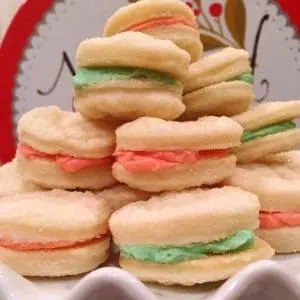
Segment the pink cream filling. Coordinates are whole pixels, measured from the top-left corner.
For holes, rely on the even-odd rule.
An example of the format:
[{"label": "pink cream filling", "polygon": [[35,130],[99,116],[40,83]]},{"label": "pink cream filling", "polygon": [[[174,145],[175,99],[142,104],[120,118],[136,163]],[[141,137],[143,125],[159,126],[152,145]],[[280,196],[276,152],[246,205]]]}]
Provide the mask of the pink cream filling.
[{"label": "pink cream filling", "polygon": [[217,150],[212,150],[196,151],[188,150],[166,151],[135,151],[119,150],[115,152],[116,161],[120,163],[123,167],[129,171],[134,172],[144,172],[151,171],[153,172],[162,170],[167,169],[174,166],[184,164],[192,164],[198,161],[208,159],[219,159],[225,157],[229,155],[228,149],[219,149]]},{"label": "pink cream filling", "polygon": [[295,227],[300,226],[300,212],[265,212],[261,211],[259,215],[260,224],[260,228],[265,229],[275,229],[283,227]]},{"label": "pink cream filling", "polygon": [[80,241],[60,241],[56,242],[40,243],[31,243],[23,242],[19,243],[4,239],[0,239],[0,246],[18,251],[23,251],[44,250],[66,249],[80,247],[82,247],[90,245],[97,242],[102,239],[110,235],[108,234],[103,234],[91,239]]},{"label": "pink cream filling", "polygon": [[38,159],[43,159],[48,160],[55,161],[60,168],[69,173],[75,172],[89,167],[93,167],[111,164],[113,161],[113,157],[95,158],[80,158],[66,155],[58,154],[50,154],[41,152],[27,145],[19,143],[18,147],[18,151],[27,159],[33,160]]},{"label": "pink cream filling", "polygon": [[159,17],[161,18],[157,18],[141,22],[133,25],[127,28],[125,31],[142,31],[156,27],[164,25],[173,25],[177,24],[186,25],[184,26],[190,27],[194,29],[197,29],[196,25],[188,19],[181,17]]}]

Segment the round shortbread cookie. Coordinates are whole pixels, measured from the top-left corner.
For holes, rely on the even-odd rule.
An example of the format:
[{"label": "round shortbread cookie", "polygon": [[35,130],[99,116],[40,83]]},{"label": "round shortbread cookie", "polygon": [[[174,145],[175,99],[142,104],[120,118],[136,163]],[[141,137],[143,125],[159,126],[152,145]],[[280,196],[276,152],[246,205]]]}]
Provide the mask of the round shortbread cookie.
[{"label": "round shortbread cookie", "polygon": [[8,248],[0,247],[0,256],[1,262],[6,264],[20,274],[24,276],[60,277],[70,275],[75,275],[87,272],[97,268],[98,266],[106,261],[109,255],[110,239],[106,238],[86,246],[48,251],[37,250],[31,251],[16,251]]},{"label": "round shortbread cookie", "polygon": [[187,73],[190,61],[190,57],[188,53],[178,47],[170,41],[166,40],[159,40],[140,32],[124,32],[108,38],[95,38],[83,41],[77,49],[76,60],[77,67],[114,67],[118,66],[127,67],[134,67],[154,70],[172,75],[177,79],[181,79],[185,77]]},{"label": "round shortbread cookie", "polygon": [[273,154],[272,154],[262,157],[259,161],[259,162],[266,163],[272,163],[285,164],[290,167],[296,169],[298,168],[300,174],[300,151],[298,150],[294,150],[290,151],[284,152]]},{"label": "round shortbread cookie", "polygon": [[17,167],[15,161],[12,161],[0,167],[0,197],[2,196],[11,195],[19,193],[24,193],[41,190],[42,188],[27,180],[22,176]]},{"label": "round shortbread cookie", "polygon": [[0,246],[5,240],[13,244],[40,243],[83,242],[91,240],[107,234],[108,226],[108,221],[111,211],[106,202],[90,192],[70,192],[62,190],[53,190],[51,191],[35,192],[10,196],[2,197],[0,203]]},{"label": "round shortbread cookie", "polygon": [[244,143],[239,147],[232,149],[232,153],[235,154],[239,163],[247,163],[259,160],[261,158],[269,154],[292,150],[300,146],[300,129],[297,128],[285,131],[252,140]]},{"label": "round shortbread cookie", "polygon": [[151,194],[140,190],[130,188],[127,185],[119,184],[115,186],[114,187],[102,190],[95,193],[97,196],[104,199],[113,211],[119,210],[119,209],[128,204],[139,201],[144,201],[148,200],[151,196]]},{"label": "round shortbread cookie", "polygon": [[143,0],[118,9],[108,20],[104,29],[104,36],[111,36],[117,33],[127,31],[134,25],[157,19],[174,17],[187,19],[189,21],[194,24],[195,28],[181,24],[170,24],[164,25],[162,24],[145,29],[141,31],[161,40],[170,40],[176,44],[176,45],[185,50],[191,55],[192,61],[198,60],[202,53],[203,49],[197,23],[194,15],[191,9],[181,1],[175,0],[162,0],[158,1],[148,0]]},{"label": "round shortbread cookie", "polygon": [[234,174],[236,164],[236,160],[235,156],[231,155],[226,157],[217,159],[207,159],[201,160],[193,164],[182,164],[168,168],[168,169],[152,172],[131,172],[127,170],[119,163],[114,163],[113,168],[113,176],[120,182],[125,183],[131,187],[140,189],[145,191],[154,192],[182,190],[186,188],[195,187],[205,185],[212,185],[221,182],[226,178]]},{"label": "round shortbread cookie", "polygon": [[226,117],[210,117],[204,117],[196,121],[184,122],[170,121],[166,121],[156,118],[144,117],[123,125],[116,130],[117,146],[117,150],[149,151],[168,150],[205,150],[226,149],[240,145],[240,139],[244,129],[237,123]]},{"label": "round shortbread cookie", "polygon": [[156,18],[165,17],[183,17],[195,23],[196,23],[195,17],[192,10],[184,3],[180,1],[176,0],[143,0],[123,7],[117,10],[108,20],[104,28],[104,36],[110,36],[120,32],[124,31],[129,27],[133,25],[138,24],[144,21],[151,20]]},{"label": "round shortbread cookie", "polygon": [[300,250],[300,228],[299,226],[297,227],[285,227],[274,229],[259,229],[258,228],[257,233],[261,239],[265,240],[267,242],[274,248],[276,253],[292,253],[299,252]]},{"label": "round shortbread cookie", "polygon": [[187,51],[191,57],[191,62],[198,61],[201,56],[203,52],[203,45],[200,39],[200,31],[192,29],[186,26],[178,24],[179,25],[172,25],[160,26],[144,30],[143,32],[156,38],[162,40],[166,39],[170,40],[176,44],[180,48]]},{"label": "round shortbread cookie", "polygon": [[267,243],[257,238],[253,246],[255,247],[239,252],[221,255],[213,255],[202,259],[170,264],[154,264],[141,262],[122,257],[120,259],[120,263],[121,267],[132,273],[141,280],[147,282],[158,282],[165,285],[179,284],[189,286],[201,283],[218,281],[226,279],[230,277],[242,269],[247,265],[253,262],[270,258],[274,255],[274,251]]},{"label": "round shortbread cookie", "polygon": [[234,78],[243,73],[252,71],[249,61],[249,54],[245,50],[232,48],[229,47],[222,50],[212,54],[204,57],[200,60],[190,65],[189,69],[188,74],[185,78],[184,83],[184,93],[188,93],[210,85],[234,79]]},{"label": "round shortbread cookie", "polygon": [[59,188],[72,190],[75,189],[84,189],[99,190],[111,186],[117,182],[112,175],[112,164],[101,166],[84,168],[75,172],[67,172],[57,165],[57,163],[49,160],[37,159],[26,159],[21,153],[17,153],[16,157],[19,171],[25,179],[45,188]]},{"label": "round shortbread cookie", "polygon": [[261,206],[261,210],[265,211],[274,212],[282,211],[283,212],[300,211],[300,170],[286,165],[266,164],[246,164],[237,167],[233,176],[225,180],[224,184],[230,185],[242,188],[257,195],[259,198]]},{"label": "round shortbread cookie", "polygon": [[20,143],[30,146],[37,150],[50,154],[59,154],[70,155],[75,157],[92,158],[99,158],[112,155],[115,145],[115,136],[114,131],[118,124],[111,122],[99,121],[95,122],[91,122],[84,119],[77,113],[63,111],[59,108],[55,106],[49,106],[47,107],[39,107],[34,109],[23,115],[18,124],[18,134]]},{"label": "round shortbread cookie", "polygon": [[161,118],[167,120],[172,120],[178,118],[184,111],[185,107],[182,101],[182,86],[178,85],[174,87],[169,87],[165,85],[156,83],[154,81],[146,80],[130,79],[132,80],[113,80],[100,84],[95,84],[79,89],[74,89],[75,103],[76,110],[89,119],[117,119],[130,121],[142,116],[151,116]]},{"label": "round shortbread cookie", "polygon": [[193,189],[180,192],[171,192],[152,197],[149,201],[143,201],[132,203],[124,207],[113,214],[109,221],[109,226],[116,244],[121,245],[144,245],[167,246],[183,245],[191,243],[203,243],[212,241],[222,239],[234,234],[239,230],[246,229],[255,230],[258,226],[259,200],[255,195],[238,188],[230,187],[222,187],[224,188],[202,189]]},{"label": "round shortbread cookie", "polygon": [[285,101],[281,102],[270,102],[259,105],[254,107],[250,110],[232,118],[237,122],[242,125],[245,130],[250,130],[257,129],[261,127],[282,121],[288,120],[292,120],[300,116],[300,101]]},{"label": "round shortbread cookie", "polygon": [[184,95],[183,98],[183,103],[185,104],[186,108],[185,112],[181,115],[180,119],[185,120],[195,120],[200,117],[208,115],[221,116],[234,116],[247,110],[250,104],[255,97],[252,85],[242,81],[231,81],[229,82],[223,82],[208,86]]}]

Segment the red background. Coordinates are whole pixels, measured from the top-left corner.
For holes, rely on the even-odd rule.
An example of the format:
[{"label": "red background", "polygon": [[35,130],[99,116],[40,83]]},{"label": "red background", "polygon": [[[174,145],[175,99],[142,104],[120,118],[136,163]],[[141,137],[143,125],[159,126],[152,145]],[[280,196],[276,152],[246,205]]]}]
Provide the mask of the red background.
[{"label": "red background", "polygon": [[[42,0],[38,1],[34,0],[27,0],[21,7],[8,30],[6,37],[2,43],[0,50],[0,89],[1,93],[0,122],[0,136],[2,141],[0,148],[0,161],[3,163],[11,160],[15,152],[15,144],[13,134],[12,118],[13,114],[12,107],[13,92],[15,76],[18,70],[19,61],[22,56],[23,50],[27,43],[28,38],[34,31],[36,23],[39,21],[44,12],[50,8],[54,0]],[[297,29],[298,33],[300,33],[300,0],[277,0],[281,6],[282,10],[289,16],[291,21]]]}]

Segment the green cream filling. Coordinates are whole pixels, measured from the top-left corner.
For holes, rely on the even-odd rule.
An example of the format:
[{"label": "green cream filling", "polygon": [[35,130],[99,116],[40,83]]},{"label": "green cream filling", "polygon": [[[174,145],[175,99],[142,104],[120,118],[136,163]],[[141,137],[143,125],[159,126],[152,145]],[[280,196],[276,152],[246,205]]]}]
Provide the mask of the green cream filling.
[{"label": "green cream filling", "polygon": [[180,247],[176,246],[172,247],[161,247],[138,245],[128,245],[120,246],[120,255],[126,257],[136,260],[154,263],[163,264],[175,263],[178,262],[203,258],[208,257],[208,255],[215,255],[244,250],[252,247],[254,242],[255,235],[253,231],[249,230],[243,230],[225,239],[207,243],[202,243],[188,244]]},{"label": "green cream filling", "polygon": [[102,68],[79,68],[76,75],[73,78],[73,87],[77,89],[81,88],[85,86],[90,85],[101,83],[112,80],[142,79],[147,79],[159,82],[163,84],[174,86],[178,84],[177,80],[171,76],[167,74],[161,72],[139,68],[127,67],[104,67]]},{"label": "green cream filling", "polygon": [[260,138],[273,134],[293,129],[297,126],[296,125],[293,121],[284,121],[265,126],[255,130],[245,130],[242,136],[241,139],[242,142],[246,142]]},{"label": "green cream filling", "polygon": [[253,85],[254,79],[253,75],[251,73],[247,72],[245,73],[243,73],[236,77],[228,81],[233,81],[237,80],[239,81],[243,81],[252,85]]}]

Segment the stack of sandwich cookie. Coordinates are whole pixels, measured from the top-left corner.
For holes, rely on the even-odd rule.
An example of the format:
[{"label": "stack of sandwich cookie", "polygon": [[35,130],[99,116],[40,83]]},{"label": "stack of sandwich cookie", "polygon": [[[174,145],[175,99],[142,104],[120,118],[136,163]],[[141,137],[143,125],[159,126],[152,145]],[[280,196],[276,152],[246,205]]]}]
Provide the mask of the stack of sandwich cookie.
[{"label": "stack of sandwich cookie", "polygon": [[104,201],[100,200],[92,193],[69,192],[60,190],[55,190],[44,192],[35,192],[6,197],[2,197],[0,203],[0,260],[22,275],[27,276],[44,276],[51,277],[80,274],[94,269],[107,260],[109,254],[110,238],[108,234],[108,219],[110,215],[110,210]]},{"label": "stack of sandwich cookie", "polygon": [[250,104],[255,97],[253,87],[253,78],[252,71],[249,60],[249,55],[245,50],[230,48],[225,49],[205,57],[199,61],[190,65],[187,77],[184,82],[184,92],[183,101],[186,106],[186,110],[181,117],[182,120],[194,120],[201,116],[209,115],[220,116],[232,116],[243,112],[247,110]]},{"label": "stack of sandwich cookie", "polygon": [[77,113],[69,112],[65,112],[54,106],[37,108],[23,115],[18,125],[19,144],[17,150],[17,161],[18,167],[24,177],[38,185],[48,188],[80,189],[101,189],[112,185],[116,182],[112,175],[113,152],[115,147],[115,130],[118,124],[110,123],[104,121],[90,122],[85,120]]},{"label": "stack of sandwich cookie", "polygon": [[109,221],[109,225],[115,242],[120,247],[120,263],[121,267],[131,272],[143,281],[158,282],[169,285],[174,284],[191,285],[199,283],[222,280],[231,276],[248,264],[255,261],[272,257],[274,250],[265,242],[255,237],[254,231],[258,226],[259,202],[257,196],[238,188],[228,187],[221,188],[188,190],[176,193],[172,192],[153,197],[149,201],[132,203],[113,214]]},{"label": "stack of sandwich cookie", "polygon": [[177,118],[183,113],[184,107],[182,100],[183,87],[181,82],[187,73],[190,60],[189,54],[168,40],[161,41],[140,32],[124,32],[109,38],[95,38],[84,41],[80,44],[76,55],[77,73],[73,80],[75,99],[75,107],[83,116],[89,119],[95,119],[112,118],[124,120],[133,120],[141,116],[150,116],[170,120]]},{"label": "stack of sandwich cookie", "polygon": [[300,129],[296,128],[296,124],[292,121],[300,115],[300,101],[289,101],[285,102],[272,102],[259,105],[248,111],[232,118],[244,127],[244,133],[241,141],[243,142],[241,146],[233,150],[233,152],[237,157],[239,163],[247,163],[258,160],[267,155],[280,152],[292,150],[300,145]]},{"label": "stack of sandwich cookie", "polygon": [[221,181],[234,173],[236,162],[235,156],[230,153],[229,149],[240,145],[240,141],[243,131],[242,127],[231,119],[226,117],[205,117],[195,121],[186,122],[166,121],[156,118],[144,117],[123,125],[116,130],[116,149],[115,153],[116,161],[113,166],[113,174],[116,179],[134,188],[152,192],[179,190],[204,185],[211,185]]},{"label": "stack of sandwich cookie", "polygon": [[228,184],[242,188],[255,194],[259,197],[261,206],[260,217],[260,227],[257,232],[259,236],[270,244],[274,248],[277,253],[291,253],[300,251],[300,183],[299,157],[297,162],[290,160],[286,163],[281,162],[265,164],[259,163],[244,165],[237,168],[234,176],[225,181]]},{"label": "stack of sandwich cookie", "polygon": [[120,32],[129,31],[137,31],[142,32],[162,40],[170,40],[176,44],[179,47],[187,51],[190,55],[193,62],[199,59],[203,50],[203,46],[200,40],[200,34],[196,20],[193,12],[189,7],[179,0],[161,0],[157,1],[149,0],[142,0],[121,8],[114,13],[108,20],[104,29],[104,36],[108,37]]}]

